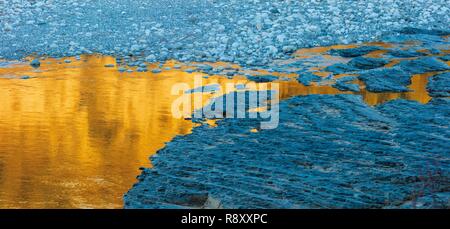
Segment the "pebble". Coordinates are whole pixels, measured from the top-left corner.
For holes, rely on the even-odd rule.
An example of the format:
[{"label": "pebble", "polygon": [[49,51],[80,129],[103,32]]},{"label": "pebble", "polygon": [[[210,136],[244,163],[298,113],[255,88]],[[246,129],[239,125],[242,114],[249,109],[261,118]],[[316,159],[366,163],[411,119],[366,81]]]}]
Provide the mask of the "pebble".
[{"label": "pebble", "polygon": [[35,67],[39,67],[41,63],[40,62],[38,58],[34,59],[30,62],[30,64],[31,66],[37,68]]}]

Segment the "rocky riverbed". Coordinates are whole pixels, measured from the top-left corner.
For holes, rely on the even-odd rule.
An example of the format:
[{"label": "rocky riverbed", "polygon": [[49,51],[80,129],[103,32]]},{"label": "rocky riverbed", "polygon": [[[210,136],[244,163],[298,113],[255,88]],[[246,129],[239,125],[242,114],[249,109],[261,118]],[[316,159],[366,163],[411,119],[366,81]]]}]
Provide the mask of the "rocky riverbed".
[{"label": "rocky riverbed", "polygon": [[[280,122],[278,128],[269,130],[258,129],[262,119],[224,119],[217,122],[218,126],[213,129],[205,125],[194,129],[192,134],[175,138],[151,158],[153,168],[144,168],[136,183],[124,197],[125,208],[449,208],[450,193],[449,178],[450,166],[450,132],[449,67],[448,56],[449,50],[448,31],[406,29],[402,35],[386,37],[382,42],[394,42],[395,46],[377,43],[340,49],[326,48],[328,54],[346,58],[346,62],[340,62],[323,67],[315,73],[299,71],[298,81],[304,84],[320,84],[341,74],[353,75],[335,79],[334,86],[344,91],[359,92],[361,87],[354,83],[357,78],[365,84],[364,90],[380,93],[395,92],[401,93],[419,89],[410,87],[414,76],[428,77],[427,92],[433,99],[420,102],[399,99],[372,106],[364,102],[360,95],[318,95],[298,96],[280,102]],[[299,67],[315,56],[309,53],[306,59],[284,62],[278,66]],[[306,52],[301,50],[298,55]]]}]

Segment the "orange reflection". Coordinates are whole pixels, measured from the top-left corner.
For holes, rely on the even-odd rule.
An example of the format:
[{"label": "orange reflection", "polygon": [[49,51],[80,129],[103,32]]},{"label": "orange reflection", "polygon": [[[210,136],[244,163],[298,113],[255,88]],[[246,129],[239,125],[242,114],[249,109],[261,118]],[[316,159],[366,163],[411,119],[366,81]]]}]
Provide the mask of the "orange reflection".
[{"label": "orange reflection", "polygon": [[[50,59],[42,61],[42,66],[36,70],[27,65],[17,65],[7,68],[0,68],[0,152],[0,208],[118,208],[122,206],[122,196],[133,184],[141,166],[149,166],[149,156],[161,148],[176,135],[189,134],[194,125],[190,120],[176,119],[171,116],[171,107],[173,100],[179,97],[170,95],[171,86],[176,83],[185,82],[193,87],[193,75],[179,71],[167,71],[160,74],[142,73],[120,73],[114,68],[105,68],[105,64],[114,63],[113,57],[88,56],[79,61],[71,58],[71,63],[57,64],[63,60]],[[232,82],[233,80],[215,77],[203,80],[206,84]],[[27,81],[19,78],[23,75],[31,76]],[[17,76],[13,79],[3,78],[6,76]]]}]

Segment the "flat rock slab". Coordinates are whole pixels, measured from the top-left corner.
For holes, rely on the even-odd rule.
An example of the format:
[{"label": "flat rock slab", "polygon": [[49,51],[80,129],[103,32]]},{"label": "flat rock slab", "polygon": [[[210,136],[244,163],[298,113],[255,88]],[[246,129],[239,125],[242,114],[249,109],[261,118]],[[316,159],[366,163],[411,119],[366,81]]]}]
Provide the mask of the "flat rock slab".
[{"label": "flat rock slab", "polygon": [[403,70],[411,74],[422,74],[428,72],[443,71],[450,70],[450,67],[445,63],[434,57],[422,57],[417,59],[411,60],[406,60],[402,61],[397,65]]},{"label": "flat rock slab", "polygon": [[[434,99],[426,105],[404,100],[396,100],[377,107],[367,106],[358,95],[312,95],[297,97],[281,102],[279,128],[253,132],[249,130],[259,127],[261,119],[222,119],[216,128],[204,126],[194,129],[192,134],[177,137],[151,159],[155,168],[143,170],[136,183],[124,197],[125,208],[330,208],[378,208],[401,207],[449,207],[450,135],[450,99]],[[421,201],[418,206],[413,201],[417,199]]]},{"label": "flat rock slab", "polygon": [[300,84],[301,83],[306,86],[310,86],[312,82],[317,82],[321,80],[322,78],[319,76],[312,74],[314,73],[308,72],[304,72],[306,73],[299,73],[299,77],[298,75],[297,80]]},{"label": "flat rock slab", "polygon": [[366,70],[383,67],[384,66],[389,63],[389,61],[384,59],[378,58],[358,57],[356,57],[349,61],[348,64],[349,65],[355,68]]},{"label": "flat rock slab", "polygon": [[334,49],[330,50],[330,54],[333,55],[350,58],[353,57],[357,57],[365,55],[373,51],[379,50],[382,48],[375,46],[361,46],[361,47],[346,49]]}]

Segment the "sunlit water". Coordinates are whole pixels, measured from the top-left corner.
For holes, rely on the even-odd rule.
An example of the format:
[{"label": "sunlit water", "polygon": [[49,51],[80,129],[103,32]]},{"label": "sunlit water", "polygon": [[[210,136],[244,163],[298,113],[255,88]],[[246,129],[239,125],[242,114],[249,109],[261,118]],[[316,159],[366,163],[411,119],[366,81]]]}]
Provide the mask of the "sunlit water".
[{"label": "sunlit water", "polygon": [[[0,208],[122,208],[122,196],[136,181],[135,177],[140,173],[139,166],[151,167],[149,157],[175,136],[190,133],[194,125],[190,120],[174,118],[171,113],[172,102],[178,97],[170,94],[172,85],[181,82],[187,83],[193,87],[193,75],[205,75],[198,73],[189,74],[180,70],[169,70],[158,74],[146,73],[119,73],[116,68],[108,68],[103,65],[116,62],[113,57],[92,55],[67,63],[51,58],[43,60],[40,68],[34,69],[27,64],[19,63],[0,68]],[[361,83],[363,99],[369,104],[373,105],[397,98],[405,98],[425,103],[430,99],[425,89],[428,75],[414,77],[410,88],[415,91],[404,93],[371,93],[366,91]],[[340,91],[328,85],[314,85],[306,87],[293,80],[279,82],[281,99],[297,95],[351,93]],[[205,84],[246,83],[246,78],[239,76],[229,79],[225,77],[214,76],[203,80]],[[174,62],[168,62],[165,66],[173,66]],[[21,79],[25,74],[30,79]]]}]

